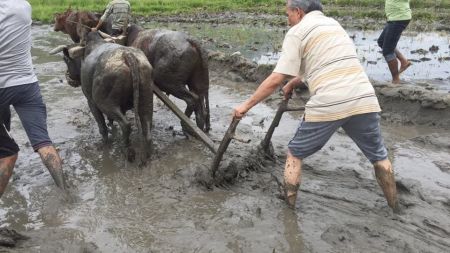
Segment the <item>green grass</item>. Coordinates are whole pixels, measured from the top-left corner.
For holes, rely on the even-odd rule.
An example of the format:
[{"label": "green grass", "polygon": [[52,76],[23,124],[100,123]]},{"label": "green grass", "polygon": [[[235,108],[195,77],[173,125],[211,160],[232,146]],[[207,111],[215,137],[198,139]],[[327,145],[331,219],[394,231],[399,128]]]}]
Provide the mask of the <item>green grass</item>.
[{"label": "green grass", "polygon": [[[144,16],[186,14],[201,12],[214,13],[228,11],[238,11],[260,13],[284,14],[284,10],[285,0],[131,0],[132,9],[134,16]],[[368,17],[384,19],[384,0],[323,0],[324,7],[327,14],[335,16],[352,16],[356,18]],[[54,13],[65,11],[70,6],[75,9],[96,11],[101,13],[110,0],[29,0],[33,8],[33,19],[45,22],[52,22]],[[414,19],[423,21],[442,20],[449,20],[450,12],[450,0],[411,0],[411,7],[413,11]]]}]

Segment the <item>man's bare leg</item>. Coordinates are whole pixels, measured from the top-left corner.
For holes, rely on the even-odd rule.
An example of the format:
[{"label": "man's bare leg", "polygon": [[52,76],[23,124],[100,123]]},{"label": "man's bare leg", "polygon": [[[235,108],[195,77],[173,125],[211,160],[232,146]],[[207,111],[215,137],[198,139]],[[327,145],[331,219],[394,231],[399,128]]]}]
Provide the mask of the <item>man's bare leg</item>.
[{"label": "man's bare leg", "polygon": [[394,59],[388,62],[388,66],[392,76],[392,83],[397,84],[401,83],[400,82],[399,73],[398,65],[398,61],[397,58]]},{"label": "man's bare leg", "polygon": [[301,159],[294,157],[288,150],[285,167],[284,174],[285,196],[286,202],[290,208],[294,209],[297,197],[297,193],[300,185],[301,177]]},{"label": "man's bare leg", "polygon": [[18,156],[17,154],[14,155],[6,157],[0,159],[0,199],[4,192],[11,176]]},{"label": "man's bare leg", "polygon": [[387,159],[380,161],[374,163],[375,174],[378,183],[381,187],[388,204],[393,210],[395,213],[399,212],[399,207],[398,203],[396,185],[395,180],[394,173],[391,162]]},{"label": "man's bare leg", "polygon": [[38,152],[45,166],[46,166],[55,182],[56,185],[63,190],[67,190],[67,186],[65,182],[62,167],[62,161],[57,151],[54,146],[50,145],[52,146],[46,146],[39,149]]}]

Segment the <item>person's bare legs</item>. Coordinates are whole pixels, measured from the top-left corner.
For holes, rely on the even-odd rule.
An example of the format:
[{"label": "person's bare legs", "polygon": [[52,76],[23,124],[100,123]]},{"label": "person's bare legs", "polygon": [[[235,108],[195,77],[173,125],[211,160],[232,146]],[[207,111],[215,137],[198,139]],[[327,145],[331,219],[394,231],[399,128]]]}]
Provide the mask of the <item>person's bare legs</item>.
[{"label": "person's bare legs", "polygon": [[397,58],[400,62],[399,74],[400,74],[404,71],[409,67],[411,66],[411,62],[402,54],[401,53],[397,48],[394,51],[396,55]]},{"label": "person's bare legs", "polygon": [[[9,180],[12,175],[13,171],[18,155],[19,154],[15,154],[7,157],[0,158],[0,198],[1,198],[9,182]],[[13,230],[7,229],[5,226],[0,229],[0,246],[12,247],[16,245],[18,239],[27,239],[28,237],[22,235]]]},{"label": "person's bare legs", "polygon": [[0,159],[0,199],[4,192],[11,176],[18,156],[17,154],[14,155],[6,157]]},{"label": "person's bare legs", "polygon": [[39,154],[45,166],[46,166],[57,186],[63,190],[67,190],[67,186],[65,182],[62,167],[62,161],[57,151],[54,146],[50,145],[51,146],[46,146],[41,148],[37,151]]},{"label": "person's bare legs", "polygon": [[375,174],[378,183],[382,189],[389,206],[393,209],[394,212],[399,212],[399,207],[398,203],[396,185],[395,180],[394,173],[391,162],[387,159],[375,162],[373,165],[374,166]]},{"label": "person's bare legs", "polygon": [[297,197],[297,193],[300,185],[301,177],[301,159],[294,157],[288,150],[285,167],[284,173],[285,199],[289,207],[294,209]]},{"label": "person's bare legs", "polygon": [[388,66],[392,76],[392,83],[395,84],[399,84],[400,82],[399,73],[398,62],[397,58],[394,58],[394,59],[388,62]]}]

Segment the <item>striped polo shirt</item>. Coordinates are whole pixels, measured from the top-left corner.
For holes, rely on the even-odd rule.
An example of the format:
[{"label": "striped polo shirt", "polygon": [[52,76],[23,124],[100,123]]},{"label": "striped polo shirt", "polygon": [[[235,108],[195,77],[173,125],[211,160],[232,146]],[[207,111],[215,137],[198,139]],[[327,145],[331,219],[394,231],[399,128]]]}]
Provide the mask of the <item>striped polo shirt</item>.
[{"label": "striped polo shirt", "polygon": [[273,72],[294,76],[300,76],[305,80],[310,92],[311,96],[305,107],[305,121],[312,122],[334,121],[355,115],[381,111],[374,89],[367,76],[357,56],[353,42],[346,32],[337,21],[325,16],[321,11],[312,11],[303,17],[301,21],[290,29],[285,37],[280,58]]}]

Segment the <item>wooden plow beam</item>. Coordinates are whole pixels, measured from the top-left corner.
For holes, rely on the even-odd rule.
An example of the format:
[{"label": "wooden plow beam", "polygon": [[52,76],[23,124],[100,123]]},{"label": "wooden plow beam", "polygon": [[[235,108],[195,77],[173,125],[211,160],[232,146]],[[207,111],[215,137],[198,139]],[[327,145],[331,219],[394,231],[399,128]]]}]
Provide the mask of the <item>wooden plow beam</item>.
[{"label": "wooden plow beam", "polygon": [[171,109],[180,120],[184,122],[187,126],[196,136],[198,138],[215,154],[217,153],[217,149],[215,145],[211,139],[200,129],[174,104],[158,87],[154,86],[153,87],[153,91],[159,99]]}]

